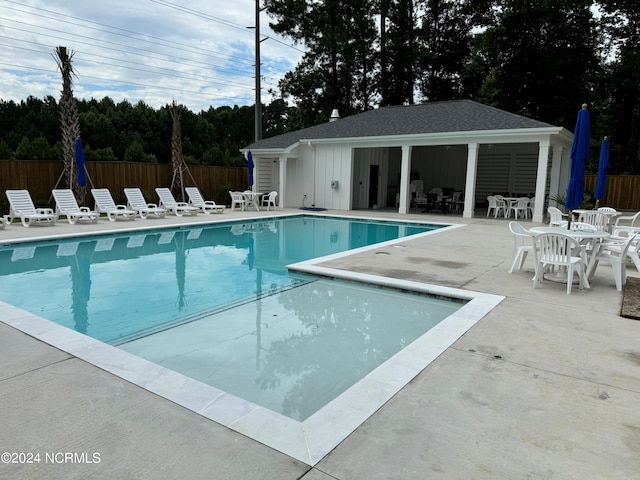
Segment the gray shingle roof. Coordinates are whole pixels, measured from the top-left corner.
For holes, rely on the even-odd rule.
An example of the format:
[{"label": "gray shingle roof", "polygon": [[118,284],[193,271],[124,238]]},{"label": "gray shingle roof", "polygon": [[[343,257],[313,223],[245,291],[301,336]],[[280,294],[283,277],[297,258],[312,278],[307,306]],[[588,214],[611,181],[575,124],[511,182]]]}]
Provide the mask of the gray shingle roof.
[{"label": "gray shingle roof", "polygon": [[470,100],[455,100],[414,105],[385,107],[346,117],[334,122],[329,122],[265,139],[247,146],[246,149],[283,149],[295,144],[302,139],[354,138],[451,132],[518,129],[553,127],[549,124],[511,113]]}]

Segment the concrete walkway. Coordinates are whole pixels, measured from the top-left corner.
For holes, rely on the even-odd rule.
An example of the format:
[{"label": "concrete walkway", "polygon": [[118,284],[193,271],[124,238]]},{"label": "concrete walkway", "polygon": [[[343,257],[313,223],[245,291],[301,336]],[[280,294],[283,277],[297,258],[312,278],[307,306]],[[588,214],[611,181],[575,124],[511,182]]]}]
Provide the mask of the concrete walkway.
[{"label": "concrete walkway", "polygon": [[[550,282],[532,289],[532,263],[528,259],[524,270],[508,275],[513,242],[504,219],[465,219],[435,215],[411,215],[401,218],[464,223],[466,227],[403,242],[404,248],[387,247],[326,262],[324,266],[502,295],[507,298],[313,468],[232,431],[175,404],[0,323],[0,452],[40,453],[40,463],[23,464],[0,463],[0,479],[85,479],[89,478],[341,480],[354,479],[640,479],[640,322],[620,317],[621,294],[615,290],[611,268],[599,266],[589,291],[574,290],[568,297],[564,287]],[[144,227],[249,217],[257,214],[227,212],[219,216],[125,222],[26,228],[12,225],[0,231],[0,240],[89,232],[107,228]],[[386,212],[369,212],[365,214],[396,217]],[[631,266],[628,275],[639,276]]]}]

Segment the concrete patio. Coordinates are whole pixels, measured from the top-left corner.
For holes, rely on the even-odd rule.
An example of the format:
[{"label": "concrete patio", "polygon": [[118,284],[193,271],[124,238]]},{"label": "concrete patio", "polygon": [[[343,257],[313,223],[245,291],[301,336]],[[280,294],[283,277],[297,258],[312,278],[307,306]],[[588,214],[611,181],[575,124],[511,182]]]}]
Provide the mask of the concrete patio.
[{"label": "concrete patio", "polygon": [[[590,289],[566,295],[565,287],[549,282],[532,289],[532,262],[528,258],[523,271],[508,274],[513,243],[506,220],[435,215],[410,214],[401,219],[459,223],[467,226],[403,242],[403,248],[385,247],[329,261],[323,266],[501,295],[504,300],[313,468],[5,325],[0,311],[0,452],[41,453],[40,464],[0,463],[0,479],[78,479],[82,478],[343,480],[352,479],[639,479],[640,475],[640,321],[619,317],[622,294],[616,290],[610,266],[599,266]],[[280,212],[228,212],[218,215],[114,223],[103,220],[94,225],[70,225],[61,222],[53,227],[29,227],[12,225],[0,231],[0,241],[95,232],[106,229],[122,229],[271,216]],[[381,211],[335,212],[327,213],[395,218],[394,213]],[[45,462],[45,454],[84,453],[81,463],[53,455],[59,461]],[[631,265],[627,275],[640,276]]]}]

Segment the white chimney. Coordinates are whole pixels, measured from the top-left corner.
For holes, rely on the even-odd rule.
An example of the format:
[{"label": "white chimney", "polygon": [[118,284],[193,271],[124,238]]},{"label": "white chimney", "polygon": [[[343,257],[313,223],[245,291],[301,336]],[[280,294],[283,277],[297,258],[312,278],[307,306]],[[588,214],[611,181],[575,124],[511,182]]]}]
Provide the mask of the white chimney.
[{"label": "white chimney", "polygon": [[331,122],[337,121],[340,117],[338,109],[333,109],[332,113],[329,120]]}]

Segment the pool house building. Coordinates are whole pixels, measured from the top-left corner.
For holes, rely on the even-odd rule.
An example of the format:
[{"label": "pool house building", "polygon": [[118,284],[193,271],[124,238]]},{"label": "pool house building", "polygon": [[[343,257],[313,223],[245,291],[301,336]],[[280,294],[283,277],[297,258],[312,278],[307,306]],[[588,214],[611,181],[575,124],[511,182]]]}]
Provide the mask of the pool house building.
[{"label": "pool house building", "polygon": [[485,204],[487,195],[504,192],[535,197],[533,221],[542,221],[550,196],[564,193],[569,178],[570,152],[573,135],[566,129],[468,100],[457,100],[413,105],[384,107],[343,118],[334,118],[326,123],[261,140],[249,145],[241,151],[246,155],[251,151],[254,163],[254,188],[260,192],[279,191],[278,200],[281,206],[347,210],[390,207],[402,214],[411,211],[411,181],[420,180],[425,193],[436,187],[461,191],[463,217],[472,219],[475,207]]}]

